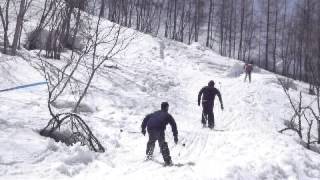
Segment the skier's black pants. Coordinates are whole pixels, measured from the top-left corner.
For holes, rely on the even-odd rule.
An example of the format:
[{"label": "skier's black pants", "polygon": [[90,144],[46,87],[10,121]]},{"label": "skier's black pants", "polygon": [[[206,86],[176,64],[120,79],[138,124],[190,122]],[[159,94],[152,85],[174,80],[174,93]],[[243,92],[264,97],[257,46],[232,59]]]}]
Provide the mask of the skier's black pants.
[{"label": "skier's black pants", "polygon": [[146,152],[147,156],[151,156],[153,154],[155,146],[155,142],[158,141],[158,142],[164,161],[166,164],[170,164],[171,162],[171,158],[170,153],[167,142],[165,142],[165,134],[163,130],[156,130],[148,129],[149,139],[148,144],[147,142],[147,147]]},{"label": "skier's black pants", "polygon": [[206,125],[206,124],[208,120],[208,127],[213,128],[215,124],[214,121],[213,104],[213,102],[209,101],[204,101],[202,104],[203,109],[202,114],[202,124],[205,125]]},{"label": "skier's black pants", "polygon": [[251,82],[251,72],[246,72],[245,76],[245,80],[244,80],[245,82],[248,76],[249,78],[249,82]]}]

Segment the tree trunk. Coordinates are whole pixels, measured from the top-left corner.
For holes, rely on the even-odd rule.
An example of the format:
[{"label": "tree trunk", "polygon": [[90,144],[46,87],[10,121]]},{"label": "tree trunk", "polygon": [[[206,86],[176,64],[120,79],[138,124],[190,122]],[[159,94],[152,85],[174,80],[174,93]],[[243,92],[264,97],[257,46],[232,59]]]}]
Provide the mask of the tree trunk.
[{"label": "tree trunk", "polygon": [[230,17],[229,28],[229,51],[228,55],[230,59],[231,58],[232,46],[232,26],[233,20],[232,22],[233,18],[234,4],[234,0],[231,0],[231,10],[230,15],[229,19]]},{"label": "tree trunk", "polygon": [[26,4],[26,0],[21,0],[20,5],[19,13],[18,14],[17,18],[15,31],[14,38],[12,44],[12,55],[15,55],[16,54],[17,46],[18,48],[18,43],[20,38],[23,25],[23,20],[25,12]]},{"label": "tree trunk", "polygon": [[276,72],[276,56],[277,40],[277,31],[278,15],[278,7],[276,3],[275,11],[276,9],[275,17],[275,21],[274,36],[274,42],[273,57],[273,72],[277,73]]},{"label": "tree trunk", "polygon": [[8,54],[7,49],[8,51],[8,47],[10,43],[9,44],[8,31],[9,23],[9,19],[8,15],[9,17],[10,0],[6,0],[5,6],[2,8],[0,5],[0,15],[3,27],[4,32],[3,36],[4,40],[4,49],[3,53],[6,54]]},{"label": "tree trunk", "polygon": [[243,37],[243,33],[244,17],[244,10],[245,6],[244,2],[245,4],[244,0],[242,0],[241,3],[241,18],[240,22],[241,20],[240,25],[240,39],[239,44],[238,55],[238,59],[241,60],[242,55],[242,51]]},{"label": "tree trunk", "polygon": [[177,25],[177,0],[174,0],[174,15],[173,26],[173,30],[172,39],[175,40],[176,40],[176,33],[177,35],[176,31],[177,27],[176,29]]},{"label": "tree trunk", "polygon": [[184,25],[185,21],[185,0],[183,0],[182,13],[181,13],[180,28],[180,38],[179,38],[182,43],[184,40],[184,35],[185,23]]},{"label": "tree trunk", "polygon": [[268,4],[267,5],[267,30],[266,39],[266,43],[265,58],[265,67],[268,71],[268,59],[269,43],[269,33],[270,17],[270,0],[267,0]]},{"label": "tree trunk", "polygon": [[209,47],[210,39],[210,35],[211,23],[211,19],[212,15],[211,17],[212,12],[212,8],[213,0],[210,0],[209,10],[208,19],[207,32],[206,47]]},{"label": "tree trunk", "polygon": [[[283,63],[282,75],[286,75],[287,73],[286,74],[287,63],[286,58],[287,60],[287,54],[285,57],[285,49],[288,49],[284,47],[288,47],[289,42],[287,42],[285,44],[285,40],[287,36],[285,35],[287,29],[286,25],[286,21],[287,5],[287,0],[284,0],[284,6],[285,6],[283,18],[283,25],[281,41],[281,56]],[[288,32],[286,33],[290,34]],[[287,40],[289,41],[289,38]],[[289,37],[289,35],[288,36]]]},{"label": "tree trunk", "polygon": [[196,7],[195,14],[195,24],[194,22],[195,26],[194,25],[195,29],[195,37],[194,35],[195,39],[195,42],[198,42],[199,31],[200,25],[200,16],[199,18],[200,12],[200,0],[196,0],[196,5],[195,9]]},{"label": "tree trunk", "polygon": [[220,54],[223,55],[224,55],[223,51],[224,35],[224,21],[225,17],[224,19],[225,14],[224,16],[225,6],[225,1],[222,1],[222,7],[220,9],[220,14],[221,12],[220,17]]}]

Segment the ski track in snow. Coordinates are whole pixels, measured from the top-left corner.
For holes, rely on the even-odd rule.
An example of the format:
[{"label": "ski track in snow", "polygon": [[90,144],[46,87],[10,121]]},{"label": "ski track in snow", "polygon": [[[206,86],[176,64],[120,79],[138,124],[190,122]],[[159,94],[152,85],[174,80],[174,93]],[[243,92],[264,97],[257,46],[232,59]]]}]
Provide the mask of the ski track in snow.
[{"label": "ski track in snow", "polygon": [[[90,152],[86,147],[76,145],[69,147],[38,135],[37,131],[46,125],[49,115],[46,108],[46,100],[45,87],[14,91],[0,94],[1,109],[0,132],[1,153],[0,158],[0,179],[122,179],[245,179],[320,179],[320,159],[319,155],[305,149],[290,136],[282,135],[277,132],[283,125],[282,118],[288,118],[287,102],[279,86],[270,82],[276,77],[269,73],[253,73],[252,84],[243,82],[243,74],[228,77],[228,73],[236,66],[238,62],[218,55],[196,44],[189,46],[167,40],[157,39],[147,35],[139,35],[126,52],[115,59],[119,69],[106,69],[99,71],[93,87],[85,100],[86,103],[95,107],[94,113],[82,115],[107,150],[104,154]],[[162,167],[163,160],[157,144],[154,153],[155,161],[144,161],[144,156],[147,138],[140,134],[140,124],[145,115],[159,109],[161,101],[168,101],[170,105],[169,111],[177,121],[179,133],[179,145],[174,144],[170,126],[167,128],[166,135],[174,164],[185,164],[181,167]],[[226,110],[222,111],[217,97],[215,105],[216,132],[201,127],[201,108],[196,105],[198,92],[211,79],[215,80],[217,88],[221,90]],[[8,84],[26,82],[26,79],[40,80],[42,76],[19,74],[26,65],[20,62],[21,67],[14,70],[19,75],[8,77]],[[29,72],[36,72],[29,67]]]}]

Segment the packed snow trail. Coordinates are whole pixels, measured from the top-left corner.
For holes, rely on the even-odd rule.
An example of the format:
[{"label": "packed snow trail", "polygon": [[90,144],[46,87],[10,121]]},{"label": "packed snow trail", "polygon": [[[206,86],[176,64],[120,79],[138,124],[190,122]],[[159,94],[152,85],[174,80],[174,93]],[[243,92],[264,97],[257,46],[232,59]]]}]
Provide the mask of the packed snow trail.
[{"label": "packed snow trail", "polygon": [[[45,126],[50,117],[47,111],[45,88],[34,90],[21,90],[0,95],[1,130],[0,141],[2,145],[0,156],[0,179],[155,179],[245,179],[320,179],[320,156],[302,147],[293,137],[280,134],[276,131],[283,127],[283,119],[288,118],[290,109],[281,88],[276,82],[275,75],[259,70],[253,74],[251,84],[243,82],[242,64],[237,61],[220,56],[197,44],[187,45],[140,34],[122,55],[117,56],[113,63],[117,64],[118,69],[104,69],[99,71],[92,87],[84,103],[91,107],[91,113],[82,113],[83,117],[106,148],[106,153],[94,153],[79,144],[69,147],[38,135],[38,130]],[[168,142],[173,162],[184,166],[162,167],[163,160],[157,144],[154,154],[154,161],[144,161],[147,138],[140,134],[140,125],[145,115],[159,109],[162,100],[170,103],[169,111],[177,122],[179,134],[179,143],[175,146],[170,127],[166,131],[166,138]],[[217,88],[221,91],[225,108],[222,112],[217,98],[214,109],[216,129],[225,131],[213,131],[201,126],[201,107],[197,106],[198,91],[210,81],[214,79]],[[30,79],[39,80],[41,76],[20,59],[7,64],[4,69],[12,68],[14,80],[8,81],[8,85],[28,82]],[[71,97],[60,104],[66,104],[73,99]],[[0,79],[6,83],[8,79]]]}]

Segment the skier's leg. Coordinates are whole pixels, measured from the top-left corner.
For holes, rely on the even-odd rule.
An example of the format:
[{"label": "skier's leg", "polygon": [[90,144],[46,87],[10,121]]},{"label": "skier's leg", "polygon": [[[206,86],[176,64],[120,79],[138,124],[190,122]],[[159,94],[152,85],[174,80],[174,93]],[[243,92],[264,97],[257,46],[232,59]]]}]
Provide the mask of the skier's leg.
[{"label": "skier's leg", "polygon": [[154,151],[155,145],[155,141],[157,140],[157,136],[155,132],[151,130],[148,130],[149,138],[149,142],[148,140],[146,151],[147,159],[151,159]]},{"label": "skier's leg", "polygon": [[214,116],[213,112],[211,113],[209,113],[208,117],[208,121],[209,123],[208,124],[209,128],[213,129],[214,127]]},{"label": "skier's leg", "polygon": [[248,75],[246,71],[245,74],[244,82],[246,82],[247,76]]},{"label": "skier's leg", "polygon": [[162,142],[160,143],[159,141],[159,145],[161,148],[161,152],[166,166],[167,165],[171,165],[172,163],[172,162],[171,158],[170,153],[167,142]]},{"label": "skier's leg", "polygon": [[251,83],[251,71],[249,74],[249,83]]},{"label": "skier's leg", "polygon": [[214,127],[214,120],[213,107],[213,103],[210,108],[210,110],[208,114],[208,122],[209,128],[213,129]]},{"label": "skier's leg", "polygon": [[205,127],[207,123],[207,110],[208,112],[207,108],[207,104],[206,103],[202,103],[203,110],[202,111],[202,123],[203,127]]},{"label": "skier's leg", "polygon": [[202,113],[202,121],[201,121],[203,126],[205,127],[206,125],[206,121],[207,117],[205,116],[207,116],[203,110]]},{"label": "skier's leg", "polygon": [[216,127],[215,126],[215,122],[214,113],[212,111],[212,128]]},{"label": "skier's leg", "polygon": [[160,135],[159,139],[158,140],[160,149],[165,163],[165,165],[172,165],[172,161],[171,159],[170,152],[167,142],[165,140],[165,136],[163,131]]}]

